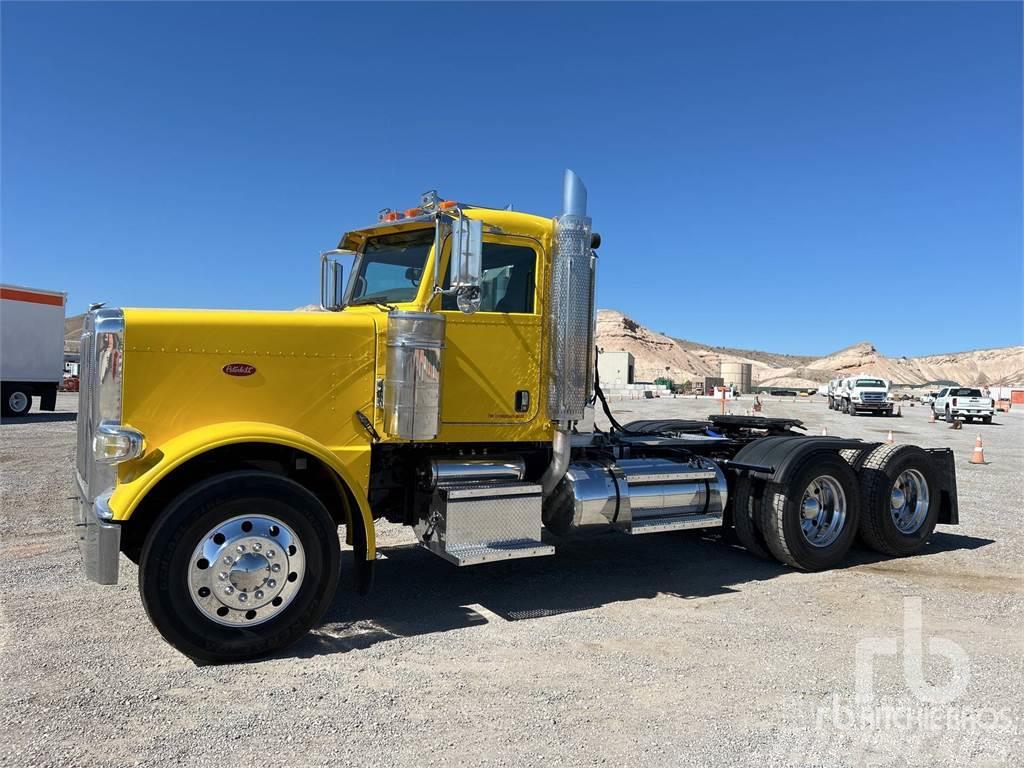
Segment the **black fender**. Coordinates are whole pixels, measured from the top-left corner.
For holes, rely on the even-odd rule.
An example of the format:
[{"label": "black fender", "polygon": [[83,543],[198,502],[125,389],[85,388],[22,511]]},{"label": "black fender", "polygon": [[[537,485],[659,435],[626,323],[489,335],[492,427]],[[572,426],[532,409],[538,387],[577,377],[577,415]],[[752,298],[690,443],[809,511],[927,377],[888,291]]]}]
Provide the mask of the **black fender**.
[{"label": "black fender", "polygon": [[799,464],[810,454],[821,451],[836,452],[846,449],[856,449],[871,448],[876,444],[868,443],[855,439],[824,436],[818,437],[798,435],[765,437],[755,440],[743,447],[734,458],[736,462],[760,466],[772,472],[752,472],[757,476],[774,483],[784,484]]}]

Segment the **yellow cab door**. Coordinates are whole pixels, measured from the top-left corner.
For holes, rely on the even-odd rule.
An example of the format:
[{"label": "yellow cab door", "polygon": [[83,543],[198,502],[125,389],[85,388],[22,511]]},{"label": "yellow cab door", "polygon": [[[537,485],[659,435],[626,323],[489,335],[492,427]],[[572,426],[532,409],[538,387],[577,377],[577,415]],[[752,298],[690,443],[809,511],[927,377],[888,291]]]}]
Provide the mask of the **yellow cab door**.
[{"label": "yellow cab door", "polygon": [[[443,296],[441,308],[446,324],[446,344],[441,382],[441,424],[526,424],[537,418],[540,392],[540,358],[542,327],[537,288],[542,260],[537,241],[527,237],[486,234],[482,254],[481,308],[471,315],[460,312],[454,296]],[[450,271],[446,270],[443,286],[448,287]]]}]

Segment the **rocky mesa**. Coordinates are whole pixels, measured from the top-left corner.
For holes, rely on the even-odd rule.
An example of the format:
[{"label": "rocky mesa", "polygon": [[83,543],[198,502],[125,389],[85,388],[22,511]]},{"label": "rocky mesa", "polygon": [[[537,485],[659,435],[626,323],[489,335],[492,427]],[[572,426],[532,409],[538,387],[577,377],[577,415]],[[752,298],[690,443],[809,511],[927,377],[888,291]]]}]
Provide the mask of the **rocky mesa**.
[{"label": "rocky mesa", "polygon": [[876,374],[902,385],[923,385],[940,381],[951,381],[966,385],[1010,385],[1024,382],[1024,346],[1007,347],[928,356],[891,358],[881,354],[871,342],[862,341],[823,357],[803,356],[703,345],[696,342],[673,338],[651,330],[625,315],[613,310],[599,310],[597,318],[597,344],[600,349],[608,351],[618,350],[630,352],[634,358],[637,379],[649,381],[664,376],[679,381],[717,375],[722,360],[751,363],[754,383],[763,386],[794,387],[816,387],[832,378],[862,373]]}]

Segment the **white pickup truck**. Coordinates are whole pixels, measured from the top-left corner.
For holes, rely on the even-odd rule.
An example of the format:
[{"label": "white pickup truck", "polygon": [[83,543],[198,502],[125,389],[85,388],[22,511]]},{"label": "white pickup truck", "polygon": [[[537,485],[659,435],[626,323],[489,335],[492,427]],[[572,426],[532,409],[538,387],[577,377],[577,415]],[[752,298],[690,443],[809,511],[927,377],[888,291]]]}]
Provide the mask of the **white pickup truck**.
[{"label": "white pickup truck", "polygon": [[864,412],[889,416],[893,415],[893,403],[889,395],[890,386],[888,381],[877,377],[865,376],[856,376],[843,379],[835,393],[836,409],[854,416]]},{"label": "white pickup truck", "polygon": [[947,387],[940,390],[932,404],[933,412],[937,418],[943,418],[948,422],[952,422],[957,419],[968,421],[979,419],[986,424],[991,423],[995,409],[995,404],[992,398],[984,396],[979,388],[964,387]]}]

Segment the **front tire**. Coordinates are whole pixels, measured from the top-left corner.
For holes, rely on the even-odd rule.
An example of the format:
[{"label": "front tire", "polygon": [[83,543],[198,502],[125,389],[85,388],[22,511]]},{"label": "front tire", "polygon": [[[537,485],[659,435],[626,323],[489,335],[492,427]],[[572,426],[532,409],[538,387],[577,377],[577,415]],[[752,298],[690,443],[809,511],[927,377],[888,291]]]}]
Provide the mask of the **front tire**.
[{"label": "front tire", "polygon": [[199,661],[217,663],[242,661],[271,654],[293,643],[315,625],[331,602],[339,579],[340,547],[336,525],[319,499],[295,481],[258,471],[242,471],[216,476],[184,492],[173,501],[149,531],[140,559],[139,578],[143,604],[151,621],[165,639],[183,653]]},{"label": "front tire", "polygon": [[846,556],[857,534],[860,505],[860,491],[856,475],[847,460],[837,454],[820,452],[812,455],[791,475],[788,484],[771,486],[762,504],[761,529],[770,550],[777,559],[795,568],[810,571],[824,570],[839,564]]},{"label": "front tire", "polygon": [[886,555],[905,556],[914,553],[925,543],[934,530],[940,509],[939,488],[930,456],[920,447],[908,445],[881,445],[870,452],[860,469],[860,483],[864,505],[859,526],[860,540],[870,548]]},{"label": "front tire", "polygon": [[948,423],[952,423],[954,420],[949,406],[946,406],[945,411],[945,421]]}]

